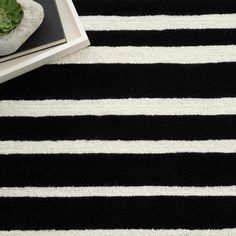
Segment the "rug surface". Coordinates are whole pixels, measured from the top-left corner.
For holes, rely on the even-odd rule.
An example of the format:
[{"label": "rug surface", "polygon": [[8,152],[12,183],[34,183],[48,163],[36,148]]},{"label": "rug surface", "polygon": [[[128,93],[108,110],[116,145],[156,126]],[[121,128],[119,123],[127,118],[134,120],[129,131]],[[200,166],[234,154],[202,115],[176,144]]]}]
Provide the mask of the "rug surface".
[{"label": "rug surface", "polygon": [[0,86],[0,236],[51,236],[110,235],[114,236],[159,235],[163,236],[210,235],[236,235],[236,50],[236,0],[74,0],[74,4],[80,15],[91,42],[91,47],[12,80]]}]

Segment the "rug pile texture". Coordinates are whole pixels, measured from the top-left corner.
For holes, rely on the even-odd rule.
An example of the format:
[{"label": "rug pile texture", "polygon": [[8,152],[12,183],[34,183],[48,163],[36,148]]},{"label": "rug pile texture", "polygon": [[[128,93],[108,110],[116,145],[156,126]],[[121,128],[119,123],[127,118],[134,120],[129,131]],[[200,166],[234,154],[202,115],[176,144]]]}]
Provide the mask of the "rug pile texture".
[{"label": "rug pile texture", "polygon": [[135,236],[139,235],[156,236],[223,236],[236,235],[236,0],[74,0],[75,6],[91,41],[90,47],[0,85],[0,236]]}]

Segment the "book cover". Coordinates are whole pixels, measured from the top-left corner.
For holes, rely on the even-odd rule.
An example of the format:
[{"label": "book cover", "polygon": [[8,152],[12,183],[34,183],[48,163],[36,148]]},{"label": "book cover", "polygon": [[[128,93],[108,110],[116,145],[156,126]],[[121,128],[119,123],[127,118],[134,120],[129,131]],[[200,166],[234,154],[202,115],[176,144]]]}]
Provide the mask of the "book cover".
[{"label": "book cover", "polygon": [[22,56],[51,47],[61,44],[66,42],[66,39],[57,7],[55,0],[34,0],[43,6],[44,10],[44,14],[45,14],[43,22],[40,26],[22,46],[14,53],[7,56],[0,57],[0,62],[2,62],[16,58]]}]

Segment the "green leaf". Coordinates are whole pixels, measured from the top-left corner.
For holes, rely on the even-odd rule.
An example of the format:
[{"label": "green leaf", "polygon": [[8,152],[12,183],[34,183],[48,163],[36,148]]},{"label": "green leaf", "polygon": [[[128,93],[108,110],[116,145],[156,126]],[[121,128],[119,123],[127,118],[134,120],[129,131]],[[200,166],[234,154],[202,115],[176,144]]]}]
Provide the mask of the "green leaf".
[{"label": "green leaf", "polygon": [[0,0],[0,35],[2,34],[6,34],[15,29],[20,23],[24,15],[23,10],[20,4],[15,0]]}]

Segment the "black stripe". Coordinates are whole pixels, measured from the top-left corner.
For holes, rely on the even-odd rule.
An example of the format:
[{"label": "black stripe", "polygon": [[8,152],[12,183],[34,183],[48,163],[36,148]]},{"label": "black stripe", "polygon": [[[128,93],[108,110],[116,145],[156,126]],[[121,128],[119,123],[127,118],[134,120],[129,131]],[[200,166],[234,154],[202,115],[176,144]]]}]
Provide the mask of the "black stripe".
[{"label": "black stripe", "polygon": [[102,64],[88,65],[51,65],[40,68],[1,85],[0,88],[0,99],[4,100],[9,99],[81,99],[114,98],[134,98],[147,97],[151,98],[182,97],[210,98],[219,97],[232,97],[236,96],[236,81],[235,77],[236,71],[236,63],[221,63],[217,64],[183,65],[166,64],[146,65],[125,65],[123,64],[117,65],[110,64],[106,65]]},{"label": "black stripe", "polygon": [[160,15],[164,14],[171,15],[193,15],[206,14],[229,13],[236,13],[236,2],[233,0],[98,0],[73,0],[74,3],[77,10],[80,15],[114,15],[127,16],[134,15],[132,16],[141,15]]},{"label": "black stripe", "polygon": [[236,116],[230,115],[231,116],[224,115],[222,116],[85,116],[63,117],[42,117],[38,118],[24,117],[12,117],[8,118],[2,117],[0,119],[0,140],[33,140],[37,141],[46,140],[75,140],[79,139],[94,140],[180,140],[195,140],[218,139],[232,139],[236,138]]},{"label": "black stripe", "polygon": [[0,187],[17,187],[36,186],[40,187],[59,186],[132,186],[223,186],[236,185],[236,154],[221,154],[213,153],[209,154],[187,153],[179,154],[145,154],[135,154],[94,154],[72,155],[68,154],[48,155],[14,155],[0,156]]},{"label": "black stripe", "polygon": [[92,46],[187,46],[210,45],[227,45],[236,44],[236,29],[209,29],[205,30],[175,30],[153,31],[87,31]]},{"label": "black stripe", "polygon": [[0,230],[9,230],[18,229],[22,230],[63,229],[157,229],[176,229],[180,228],[189,229],[213,229],[231,228],[236,227],[236,197],[139,197],[135,197],[129,198],[125,197],[123,198],[50,198],[45,199],[29,198],[0,198],[0,205],[1,213],[0,222]]}]

